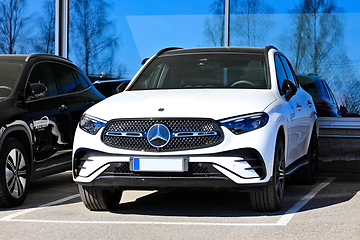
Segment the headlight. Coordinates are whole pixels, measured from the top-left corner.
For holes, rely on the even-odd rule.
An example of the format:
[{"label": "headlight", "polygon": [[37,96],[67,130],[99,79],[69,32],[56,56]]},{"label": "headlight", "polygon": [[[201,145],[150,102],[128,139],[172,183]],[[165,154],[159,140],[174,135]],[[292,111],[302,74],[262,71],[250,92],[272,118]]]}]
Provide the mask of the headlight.
[{"label": "headlight", "polygon": [[89,116],[84,114],[81,119],[79,123],[80,128],[86,132],[91,133],[89,134],[95,135],[106,123],[106,121],[96,118]]},{"label": "headlight", "polygon": [[240,134],[251,131],[255,130],[264,126],[267,124],[269,118],[268,114],[264,113],[258,113],[254,114],[236,117],[224,120],[221,120],[220,123],[221,125],[226,127],[232,132],[235,134]]}]

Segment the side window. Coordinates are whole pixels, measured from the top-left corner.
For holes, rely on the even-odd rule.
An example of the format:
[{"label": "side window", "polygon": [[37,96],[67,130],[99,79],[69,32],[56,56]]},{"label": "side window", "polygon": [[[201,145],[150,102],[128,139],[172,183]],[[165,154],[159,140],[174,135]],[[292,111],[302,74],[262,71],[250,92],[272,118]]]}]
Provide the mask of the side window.
[{"label": "side window", "polygon": [[275,55],[275,64],[277,76],[278,83],[279,85],[279,90],[281,94],[283,94],[281,89],[284,79],[288,78],[287,77],[282,63],[279,57],[279,55]]},{"label": "side window", "polygon": [[51,64],[49,63],[40,63],[35,65],[30,74],[30,76],[28,82],[29,84],[34,83],[42,83],[46,86],[47,90],[46,95],[42,98],[47,97],[54,96],[59,94],[58,89],[58,88],[55,77],[52,71]]},{"label": "side window", "polygon": [[333,103],[334,104],[335,102],[331,94],[331,92],[328,87],[326,83],[324,81],[323,83],[324,87],[326,92],[325,91],[326,97],[327,99],[328,97],[329,102]]},{"label": "side window", "polygon": [[[83,83],[82,85],[81,82],[80,78],[82,78],[83,77],[72,68],[62,64],[59,64],[55,63],[54,66],[55,72],[59,80],[62,91],[62,93],[66,94],[67,93],[72,93],[80,91],[84,89]],[[82,80],[86,82],[83,78]]]},{"label": "side window", "polygon": [[282,62],[286,72],[287,78],[288,79],[293,82],[296,86],[298,86],[297,81],[296,81],[292,70],[290,66],[288,61],[287,60],[284,56],[280,56]]},{"label": "side window", "polygon": [[83,89],[85,89],[89,87],[89,84],[79,72],[74,71],[77,81],[80,82],[81,86],[82,84]]}]

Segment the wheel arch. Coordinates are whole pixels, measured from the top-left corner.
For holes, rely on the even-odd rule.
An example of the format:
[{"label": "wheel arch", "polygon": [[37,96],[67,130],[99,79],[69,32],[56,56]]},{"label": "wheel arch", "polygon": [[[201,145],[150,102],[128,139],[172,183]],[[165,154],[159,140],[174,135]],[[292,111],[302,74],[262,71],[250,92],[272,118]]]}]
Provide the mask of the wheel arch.
[{"label": "wheel arch", "polygon": [[12,123],[6,125],[1,128],[0,133],[0,148],[1,148],[5,140],[11,138],[17,139],[23,146],[25,148],[27,156],[29,160],[30,174],[30,178],[32,181],[33,175],[32,173],[33,169],[33,147],[32,149],[33,143],[32,138],[31,131],[27,124],[25,122],[18,120],[17,120]]}]

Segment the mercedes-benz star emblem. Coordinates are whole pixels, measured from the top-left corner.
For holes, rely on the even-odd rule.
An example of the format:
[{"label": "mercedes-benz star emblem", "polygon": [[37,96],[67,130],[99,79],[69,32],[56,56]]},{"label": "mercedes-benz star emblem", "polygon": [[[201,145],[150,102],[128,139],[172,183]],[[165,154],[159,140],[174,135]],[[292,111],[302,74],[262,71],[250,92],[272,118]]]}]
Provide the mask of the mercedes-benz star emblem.
[{"label": "mercedes-benz star emblem", "polygon": [[147,139],[150,145],[157,148],[163,147],[169,142],[170,138],[170,132],[168,128],[164,125],[159,123],[157,123],[150,128],[147,134]]}]

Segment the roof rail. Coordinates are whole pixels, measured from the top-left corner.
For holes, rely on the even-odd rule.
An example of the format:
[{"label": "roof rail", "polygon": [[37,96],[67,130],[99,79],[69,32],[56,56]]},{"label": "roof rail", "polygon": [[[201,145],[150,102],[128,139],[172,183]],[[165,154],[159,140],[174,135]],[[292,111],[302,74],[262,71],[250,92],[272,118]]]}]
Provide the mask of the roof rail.
[{"label": "roof rail", "polygon": [[169,48],[165,48],[159,51],[156,55],[157,56],[158,56],[163,53],[168,51],[182,49],[184,48],[176,47],[167,47]]},{"label": "roof rail", "polygon": [[26,59],[25,60],[26,62],[30,60],[30,59],[34,57],[45,56],[49,56],[58,58],[69,61],[71,62],[72,61],[64,57],[52,54],[44,53],[34,53],[29,55],[28,55]]}]

